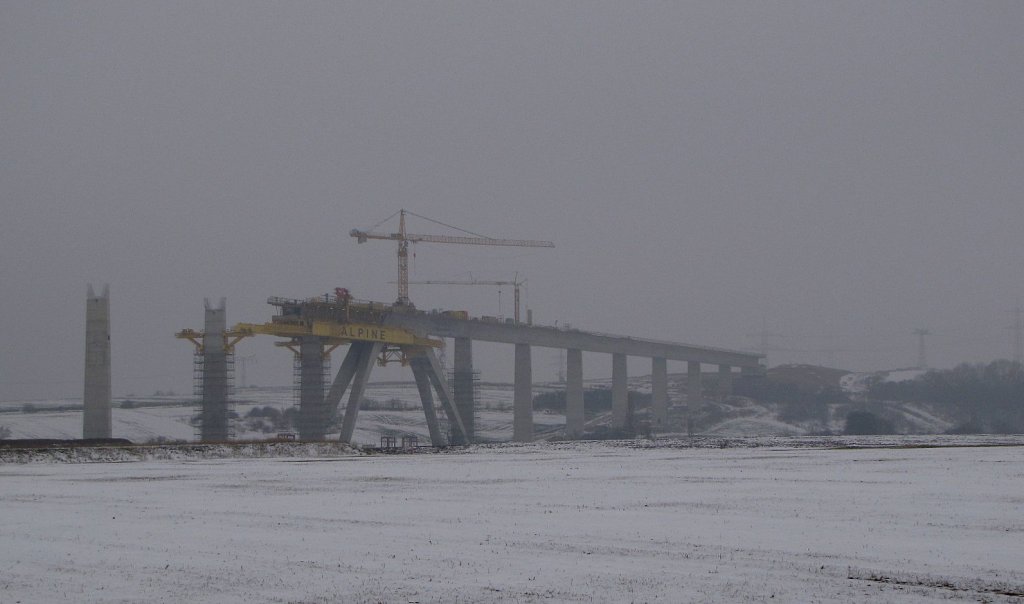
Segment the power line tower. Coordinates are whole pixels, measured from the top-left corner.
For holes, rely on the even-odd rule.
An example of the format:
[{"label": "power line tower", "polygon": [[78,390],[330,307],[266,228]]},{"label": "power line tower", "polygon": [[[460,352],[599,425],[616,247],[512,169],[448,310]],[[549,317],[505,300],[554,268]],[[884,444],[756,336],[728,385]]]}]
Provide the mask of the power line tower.
[{"label": "power line tower", "polygon": [[1022,315],[1024,311],[1019,305],[1014,310],[1010,311],[1014,316],[1014,322],[1010,329],[1014,331],[1013,354],[1013,362],[1019,365],[1024,361],[1024,322],[1022,322]]},{"label": "power line tower", "polygon": [[913,330],[913,334],[918,337],[918,358],[917,369],[927,369],[927,363],[925,343],[925,336],[931,335],[930,331],[924,328],[918,328]]},{"label": "power line tower", "polygon": [[839,336],[834,333],[828,333],[821,337],[826,342],[820,352],[825,355],[825,361],[828,367],[835,368],[839,368],[838,354],[843,351],[839,345]]},{"label": "power line tower", "polygon": [[785,337],[784,334],[771,332],[767,328],[766,320],[763,316],[761,330],[758,332],[747,333],[747,337],[754,338],[758,338],[758,351],[764,358],[766,367],[768,364],[768,352],[783,350],[778,346],[773,344],[771,339]]}]

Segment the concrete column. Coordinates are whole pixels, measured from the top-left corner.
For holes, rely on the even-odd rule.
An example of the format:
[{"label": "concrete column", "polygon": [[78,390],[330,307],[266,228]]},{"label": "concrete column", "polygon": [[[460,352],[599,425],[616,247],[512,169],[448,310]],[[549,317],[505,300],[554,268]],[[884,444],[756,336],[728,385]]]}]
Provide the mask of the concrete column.
[{"label": "concrete column", "polygon": [[360,404],[363,398],[365,388],[377,357],[380,353],[383,344],[377,343],[362,343],[355,373],[350,390],[348,403],[346,407],[339,440],[346,443],[350,443],[353,435]]},{"label": "concrete column", "polygon": [[468,338],[454,338],[454,359],[453,392],[454,405],[458,410],[466,432],[466,440],[468,444],[474,442],[474,421],[475,411],[474,406],[475,398],[472,357],[472,340]]},{"label": "concrete column", "polygon": [[514,413],[513,440],[517,442],[529,442],[533,440],[532,376],[531,349],[529,344],[515,344],[515,375],[513,409]]},{"label": "concrete column", "polygon": [[667,376],[667,362],[665,358],[660,358],[656,357],[652,359],[652,391],[651,406],[652,430],[658,431],[663,430],[667,422],[668,409]]},{"label": "concrete column", "polygon": [[455,405],[452,393],[443,373],[443,368],[437,356],[432,349],[427,349],[423,352],[429,366],[428,377],[448,418],[451,431],[451,444],[460,445],[467,444],[466,431],[459,410]]},{"label": "concrete column", "polygon": [[352,342],[325,398],[325,414],[329,416],[334,413],[355,375],[358,368],[359,360],[364,350],[369,348],[369,344],[364,342]]},{"label": "concrete column", "polygon": [[424,411],[432,446],[437,447],[443,447],[447,444],[441,432],[433,402],[433,398],[431,389],[432,385],[429,375],[430,367],[429,361],[425,357],[419,356],[411,359],[410,364]]},{"label": "concrete column", "polygon": [[570,438],[580,438],[584,432],[585,416],[583,386],[582,353],[581,349],[567,349],[566,355],[566,435]]},{"label": "concrete column", "polygon": [[224,333],[226,326],[226,300],[221,298],[219,308],[211,307],[208,299],[204,300],[205,312],[203,343],[203,355],[200,420],[200,439],[204,442],[221,442],[229,439],[228,401],[229,391],[228,361]]},{"label": "concrete column", "polygon": [[702,401],[701,366],[700,362],[689,361],[687,364],[687,421],[688,433],[692,434],[694,430],[693,420],[694,416]]},{"label": "concrete column", "polygon": [[325,437],[328,418],[325,406],[323,366],[324,361],[323,344],[320,338],[315,336],[305,336],[300,339],[299,347],[300,379],[299,406],[299,435],[302,440],[321,440]]},{"label": "concrete column", "polygon": [[729,397],[732,393],[732,366],[719,364],[718,369],[718,390],[721,397]]},{"label": "concrete column", "polygon": [[629,407],[627,377],[627,355],[619,353],[613,353],[612,358],[612,428],[616,430],[629,430],[632,426],[632,419]]},{"label": "concrete column", "polygon": [[109,286],[105,286],[101,295],[96,296],[90,284],[87,291],[85,353],[83,405],[83,438],[112,438],[111,391],[111,359],[109,297]]}]

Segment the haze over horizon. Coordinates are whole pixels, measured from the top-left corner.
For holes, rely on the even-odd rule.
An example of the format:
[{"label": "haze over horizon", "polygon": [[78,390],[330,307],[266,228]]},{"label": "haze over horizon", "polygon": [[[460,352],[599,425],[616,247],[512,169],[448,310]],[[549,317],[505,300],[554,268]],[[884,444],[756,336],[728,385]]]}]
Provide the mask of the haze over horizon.
[{"label": "haze over horizon", "polygon": [[[401,208],[487,236],[555,241],[554,250],[420,244],[414,247],[412,279],[529,279],[526,300],[538,323],[746,350],[758,349],[760,330],[782,335],[770,338],[769,363],[807,362],[865,371],[913,366],[918,360],[914,328],[929,328],[928,361],[935,368],[1012,356],[1012,312],[1024,295],[1024,4],[1012,2],[551,3],[393,2],[292,4],[241,2],[9,2],[0,7],[0,263],[3,345],[0,351],[0,400],[81,396],[86,285],[110,283],[114,395],[192,389],[192,345],[172,337],[182,327],[202,328],[204,298],[227,298],[229,323],[269,320],[268,296],[309,297],[346,286],[357,298],[391,302],[395,297],[395,246],[389,242],[358,244],[347,233],[376,223]],[[410,295],[419,308],[465,309],[474,315],[512,315],[512,288],[473,287],[413,285]],[[259,338],[240,344],[239,355],[257,355],[248,381],[263,385],[292,383],[290,354]],[[512,347],[476,344],[476,364],[486,381],[511,378]],[[534,379],[553,379],[559,366],[556,350],[535,352]],[[611,358],[585,355],[585,379],[611,376]],[[410,231],[445,234],[431,222],[410,221]],[[649,360],[630,359],[630,375],[650,373]],[[411,378],[411,373],[390,368],[374,378]]]}]

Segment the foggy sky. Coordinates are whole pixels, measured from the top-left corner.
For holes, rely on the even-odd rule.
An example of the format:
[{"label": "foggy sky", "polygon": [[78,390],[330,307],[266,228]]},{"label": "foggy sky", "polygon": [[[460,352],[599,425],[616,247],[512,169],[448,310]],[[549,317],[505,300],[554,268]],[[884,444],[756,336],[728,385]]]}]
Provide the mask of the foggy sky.
[{"label": "foggy sky", "polygon": [[[402,207],[489,236],[553,240],[556,249],[484,248],[420,244],[414,248],[413,279],[510,279],[517,271],[529,280],[528,301],[538,323],[752,350],[763,324],[772,333],[769,362],[834,362],[854,371],[915,365],[914,327],[927,327],[931,366],[1007,358],[1012,352],[1011,313],[1024,294],[1024,4],[1017,2],[544,2],[4,2],[0,7],[0,399],[81,395],[86,283],[111,284],[114,395],[191,389],[191,347],[172,333],[203,324],[203,297],[228,297],[228,323],[269,320],[271,296],[307,297],[347,286],[359,299],[394,300],[395,248],[391,242],[355,243],[347,231],[370,226]],[[499,310],[495,288],[412,286],[412,300],[421,308],[465,308],[475,315],[511,314],[511,289],[505,288]],[[239,345],[239,355],[257,355],[248,380],[261,384],[290,384],[290,354],[259,338]],[[477,364],[486,379],[509,379],[512,347],[477,344]],[[535,379],[552,379],[557,369],[557,352],[535,350]],[[609,377],[611,360],[604,355],[585,355],[585,377]],[[649,373],[649,360],[630,359],[630,374]],[[411,221],[410,231],[444,233],[437,225]],[[409,377],[392,369],[375,377]]]}]

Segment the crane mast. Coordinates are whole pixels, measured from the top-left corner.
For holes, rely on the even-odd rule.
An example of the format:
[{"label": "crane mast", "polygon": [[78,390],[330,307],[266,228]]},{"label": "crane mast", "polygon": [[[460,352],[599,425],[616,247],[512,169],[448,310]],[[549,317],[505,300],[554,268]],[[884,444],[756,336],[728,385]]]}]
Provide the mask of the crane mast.
[{"label": "crane mast", "polygon": [[409,296],[408,257],[408,243],[437,243],[492,246],[541,247],[554,247],[554,243],[547,241],[493,238],[475,235],[469,236],[415,234],[406,232],[406,214],[411,214],[432,222],[436,221],[402,209],[399,212],[399,229],[397,233],[383,233],[354,229],[350,230],[350,236],[356,238],[358,243],[364,243],[371,239],[397,241],[398,275],[398,297],[396,306],[412,306]]}]

